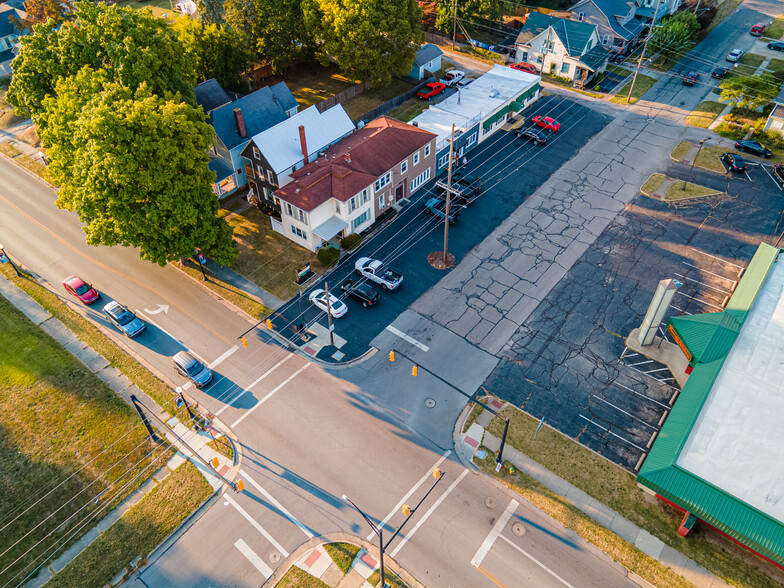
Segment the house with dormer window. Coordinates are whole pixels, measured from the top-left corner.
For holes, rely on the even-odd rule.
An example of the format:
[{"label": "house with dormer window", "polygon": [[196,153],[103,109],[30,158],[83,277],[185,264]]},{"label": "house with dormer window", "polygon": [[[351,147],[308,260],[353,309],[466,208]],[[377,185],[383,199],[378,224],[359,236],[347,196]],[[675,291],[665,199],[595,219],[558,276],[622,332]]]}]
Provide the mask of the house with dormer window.
[{"label": "house with dormer window", "polygon": [[635,0],[582,0],[569,8],[572,20],[591,24],[596,26],[600,43],[606,49],[615,53],[627,54],[639,41],[645,25],[635,18],[637,4]]}]

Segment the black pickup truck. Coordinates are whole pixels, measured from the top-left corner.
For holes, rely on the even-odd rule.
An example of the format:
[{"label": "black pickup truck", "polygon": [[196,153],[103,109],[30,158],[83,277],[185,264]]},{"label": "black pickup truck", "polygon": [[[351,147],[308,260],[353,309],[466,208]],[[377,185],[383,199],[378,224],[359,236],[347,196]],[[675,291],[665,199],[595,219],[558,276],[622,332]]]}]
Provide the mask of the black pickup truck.
[{"label": "black pickup truck", "polygon": [[353,280],[348,280],[342,284],[342,290],[346,293],[360,300],[365,307],[374,305],[379,299],[379,293],[367,282],[358,283]]}]

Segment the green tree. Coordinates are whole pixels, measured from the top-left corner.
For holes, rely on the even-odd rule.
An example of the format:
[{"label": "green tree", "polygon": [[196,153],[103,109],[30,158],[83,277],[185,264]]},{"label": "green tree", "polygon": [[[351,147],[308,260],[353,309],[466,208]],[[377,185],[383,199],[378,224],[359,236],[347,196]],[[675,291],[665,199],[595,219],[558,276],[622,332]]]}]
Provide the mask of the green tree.
[{"label": "green tree", "polygon": [[335,59],[345,74],[360,80],[368,80],[387,86],[393,76],[407,74],[411,69],[416,52],[424,37],[421,25],[422,12],[414,0],[357,0],[341,3],[330,0],[303,0],[303,7],[306,25],[312,38],[318,39],[317,56],[324,65],[331,58]]},{"label": "green tree", "polygon": [[[457,3],[457,16],[458,22],[464,19],[470,20],[475,18],[484,19],[492,21],[499,21],[505,12],[506,1],[502,0],[465,0]],[[442,31],[447,32],[451,35],[454,26],[453,17],[455,13],[453,4],[449,2],[447,3],[439,3],[436,15],[436,28]]]},{"label": "green tree", "polygon": [[680,23],[686,26],[692,36],[698,32],[701,27],[695,14],[691,11],[681,10],[672,15],[665,20],[664,24],[672,22]]},{"label": "green tree", "polygon": [[769,103],[778,94],[778,85],[774,77],[770,74],[765,74],[761,76],[740,76],[727,79],[718,84],[721,91],[720,98],[724,101],[734,104],[736,108],[741,108],[747,113]]},{"label": "green tree", "polygon": [[50,18],[56,23],[62,22],[73,8],[73,4],[72,0],[25,0],[24,4],[26,16],[19,18],[15,15],[8,16],[10,21],[22,29],[32,29],[33,24],[46,23]]},{"label": "green tree", "polygon": [[238,90],[242,89],[243,73],[250,67],[250,55],[246,49],[242,33],[225,25],[210,24],[202,27],[199,23],[187,17],[180,17],[175,21],[173,28],[180,42],[188,53],[192,54],[196,62],[196,75],[199,82],[212,78],[217,79],[221,86]]},{"label": "green tree", "polygon": [[195,0],[197,5],[198,15],[201,22],[205,24],[215,24],[219,25],[223,23],[223,2],[220,0]]},{"label": "green tree", "polygon": [[688,23],[679,20],[669,19],[660,27],[656,28],[649,42],[649,47],[652,54],[658,53],[663,59],[665,64],[673,57],[684,53],[689,46],[692,35],[691,29]]}]

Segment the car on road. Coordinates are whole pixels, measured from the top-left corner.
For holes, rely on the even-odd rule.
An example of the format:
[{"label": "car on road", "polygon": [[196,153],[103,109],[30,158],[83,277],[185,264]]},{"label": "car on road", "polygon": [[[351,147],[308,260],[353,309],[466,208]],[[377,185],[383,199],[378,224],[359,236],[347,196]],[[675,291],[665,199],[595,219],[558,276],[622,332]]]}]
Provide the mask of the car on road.
[{"label": "car on road", "polygon": [[466,176],[461,172],[458,172],[453,174],[452,178],[454,187],[458,188],[464,195],[478,195],[482,193],[483,189],[481,179],[478,175],[474,177]]},{"label": "car on road", "polygon": [[103,312],[107,319],[126,336],[133,338],[145,330],[146,326],[133,312],[123,305],[115,301],[111,301],[103,307]]},{"label": "car on road", "polygon": [[784,51],[784,41],[772,41],[767,44],[768,49],[779,51]]},{"label": "car on road", "polygon": [[364,307],[375,305],[379,299],[379,294],[371,285],[366,282],[360,282],[352,280],[348,280],[342,284],[343,292],[361,301]]},{"label": "car on road", "polygon": [[738,173],[743,173],[746,169],[746,163],[741,156],[731,153],[725,153],[722,157],[722,162],[726,165],[728,170]]},{"label": "car on road", "polygon": [[740,151],[750,153],[765,158],[772,156],[772,151],[757,141],[751,140],[739,140],[735,142],[735,148]]},{"label": "car on road", "polygon": [[742,56],[744,51],[736,48],[730,51],[726,57],[726,61],[733,62],[738,62]]},{"label": "car on road", "polygon": [[535,66],[529,63],[522,62],[518,63],[509,64],[511,68],[516,70],[534,74],[538,74],[539,73]]},{"label": "car on road", "polygon": [[695,72],[689,72],[683,79],[682,84],[688,86],[693,86],[699,78],[699,73]]},{"label": "car on road", "polygon": [[538,131],[534,128],[530,128],[528,129],[522,129],[517,131],[517,136],[527,141],[532,141],[538,145],[542,145],[547,142],[547,138],[542,132]]},{"label": "car on road", "polygon": [[763,23],[757,23],[752,26],[750,30],[750,34],[753,36],[761,36],[764,32],[767,26]]},{"label": "car on road", "polygon": [[717,67],[712,71],[711,76],[713,78],[718,79],[722,79],[729,73],[729,69],[727,68],[721,67]]},{"label": "car on road", "polygon": [[459,84],[463,80],[465,76],[465,72],[461,70],[456,69],[452,69],[447,71],[442,79],[438,81],[443,84],[447,87],[452,87]]},{"label": "car on road", "polygon": [[[453,177],[453,181],[451,186],[450,207],[450,218],[454,210],[461,207],[464,208],[473,203],[479,196],[482,190],[479,179],[473,181],[477,183],[473,186],[470,185],[471,179],[469,178],[464,179],[459,177]],[[446,201],[447,188],[437,185],[438,191],[437,198],[443,201]],[[426,203],[426,213],[432,214],[434,211],[428,209]],[[436,213],[443,219],[443,211]],[[456,219],[449,222],[454,222],[458,219]]]},{"label": "car on road", "polygon": [[100,298],[98,291],[79,277],[75,275],[71,275],[64,279],[62,284],[66,291],[75,296],[83,303],[87,305],[91,304]]},{"label": "car on road", "polygon": [[773,174],[775,179],[784,187],[784,165],[778,164],[773,164]]},{"label": "car on road", "polygon": [[366,257],[362,257],[355,262],[355,271],[358,275],[363,276],[389,290],[394,290],[398,288],[403,280],[403,276],[399,273],[387,267],[379,260]]},{"label": "car on road", "polygon": [[425,100],[429,100],[435,96],[441,93],[446,89],[446,85],[440,82],[432,82],[425,85],[422,89],[417,92],[417,96],[421,99]]},{"label": "car on road", "polygon": [[[332,294],[329,294],[329,311],[333,319],[334,318],[339,318],[344,316],[348,310],[347,306],[338,298]],[[325,289],[316,289],[309,294],[309,299],[312,304],[324,312],[328,312],[327,299],[327,295]]]},{"label": "car on road", "polygon": [[[425,213],[427,214],[434,215],[442,219],[446,218],[446,200],[439,197],[431,197],[425,204]],[[463,206],[457,203],[457,200],[461,197],[458,195],[454,195],[450,198],[449,219],[449,224],[455,224],[459,219]]]},{"label": "car on road", "polygon": [[561,125],[558,121],[551,117],[544,117],[540,115],[532,117],[531,121],[538,126],[550,130],[551,132],[555,132],[559,130]]},{"label": "car on road", "polygon": [[187,351],[180,351],[172,357],[172,362],[175,370],[182,376],[187,378],[198,388],[202,388],[210,383],[213,377],[212,372],[200,361]]}]

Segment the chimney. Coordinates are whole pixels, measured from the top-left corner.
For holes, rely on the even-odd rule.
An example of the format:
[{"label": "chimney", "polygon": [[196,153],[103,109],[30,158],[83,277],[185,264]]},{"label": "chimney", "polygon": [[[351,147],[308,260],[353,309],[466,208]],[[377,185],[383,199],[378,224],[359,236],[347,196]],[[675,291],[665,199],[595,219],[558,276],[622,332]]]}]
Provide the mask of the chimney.
[{"label": "chimney", "polygon": [[243,117],[242,113],[241,108],[238,107],[233,110],[237,131],[241,138],[246,138],[246,131]]},{"label": "chimney", "polygon": [[304,164],[307,165],[309,161],[308,156],[308,152],[306,142],[305,130],[303,124],[298,127],[302,154],[304,159]]},{"label": "chimney", "polygon": [[351,163],[351,157],[350,153],[347,152],[344,156],[347,163]]}]

